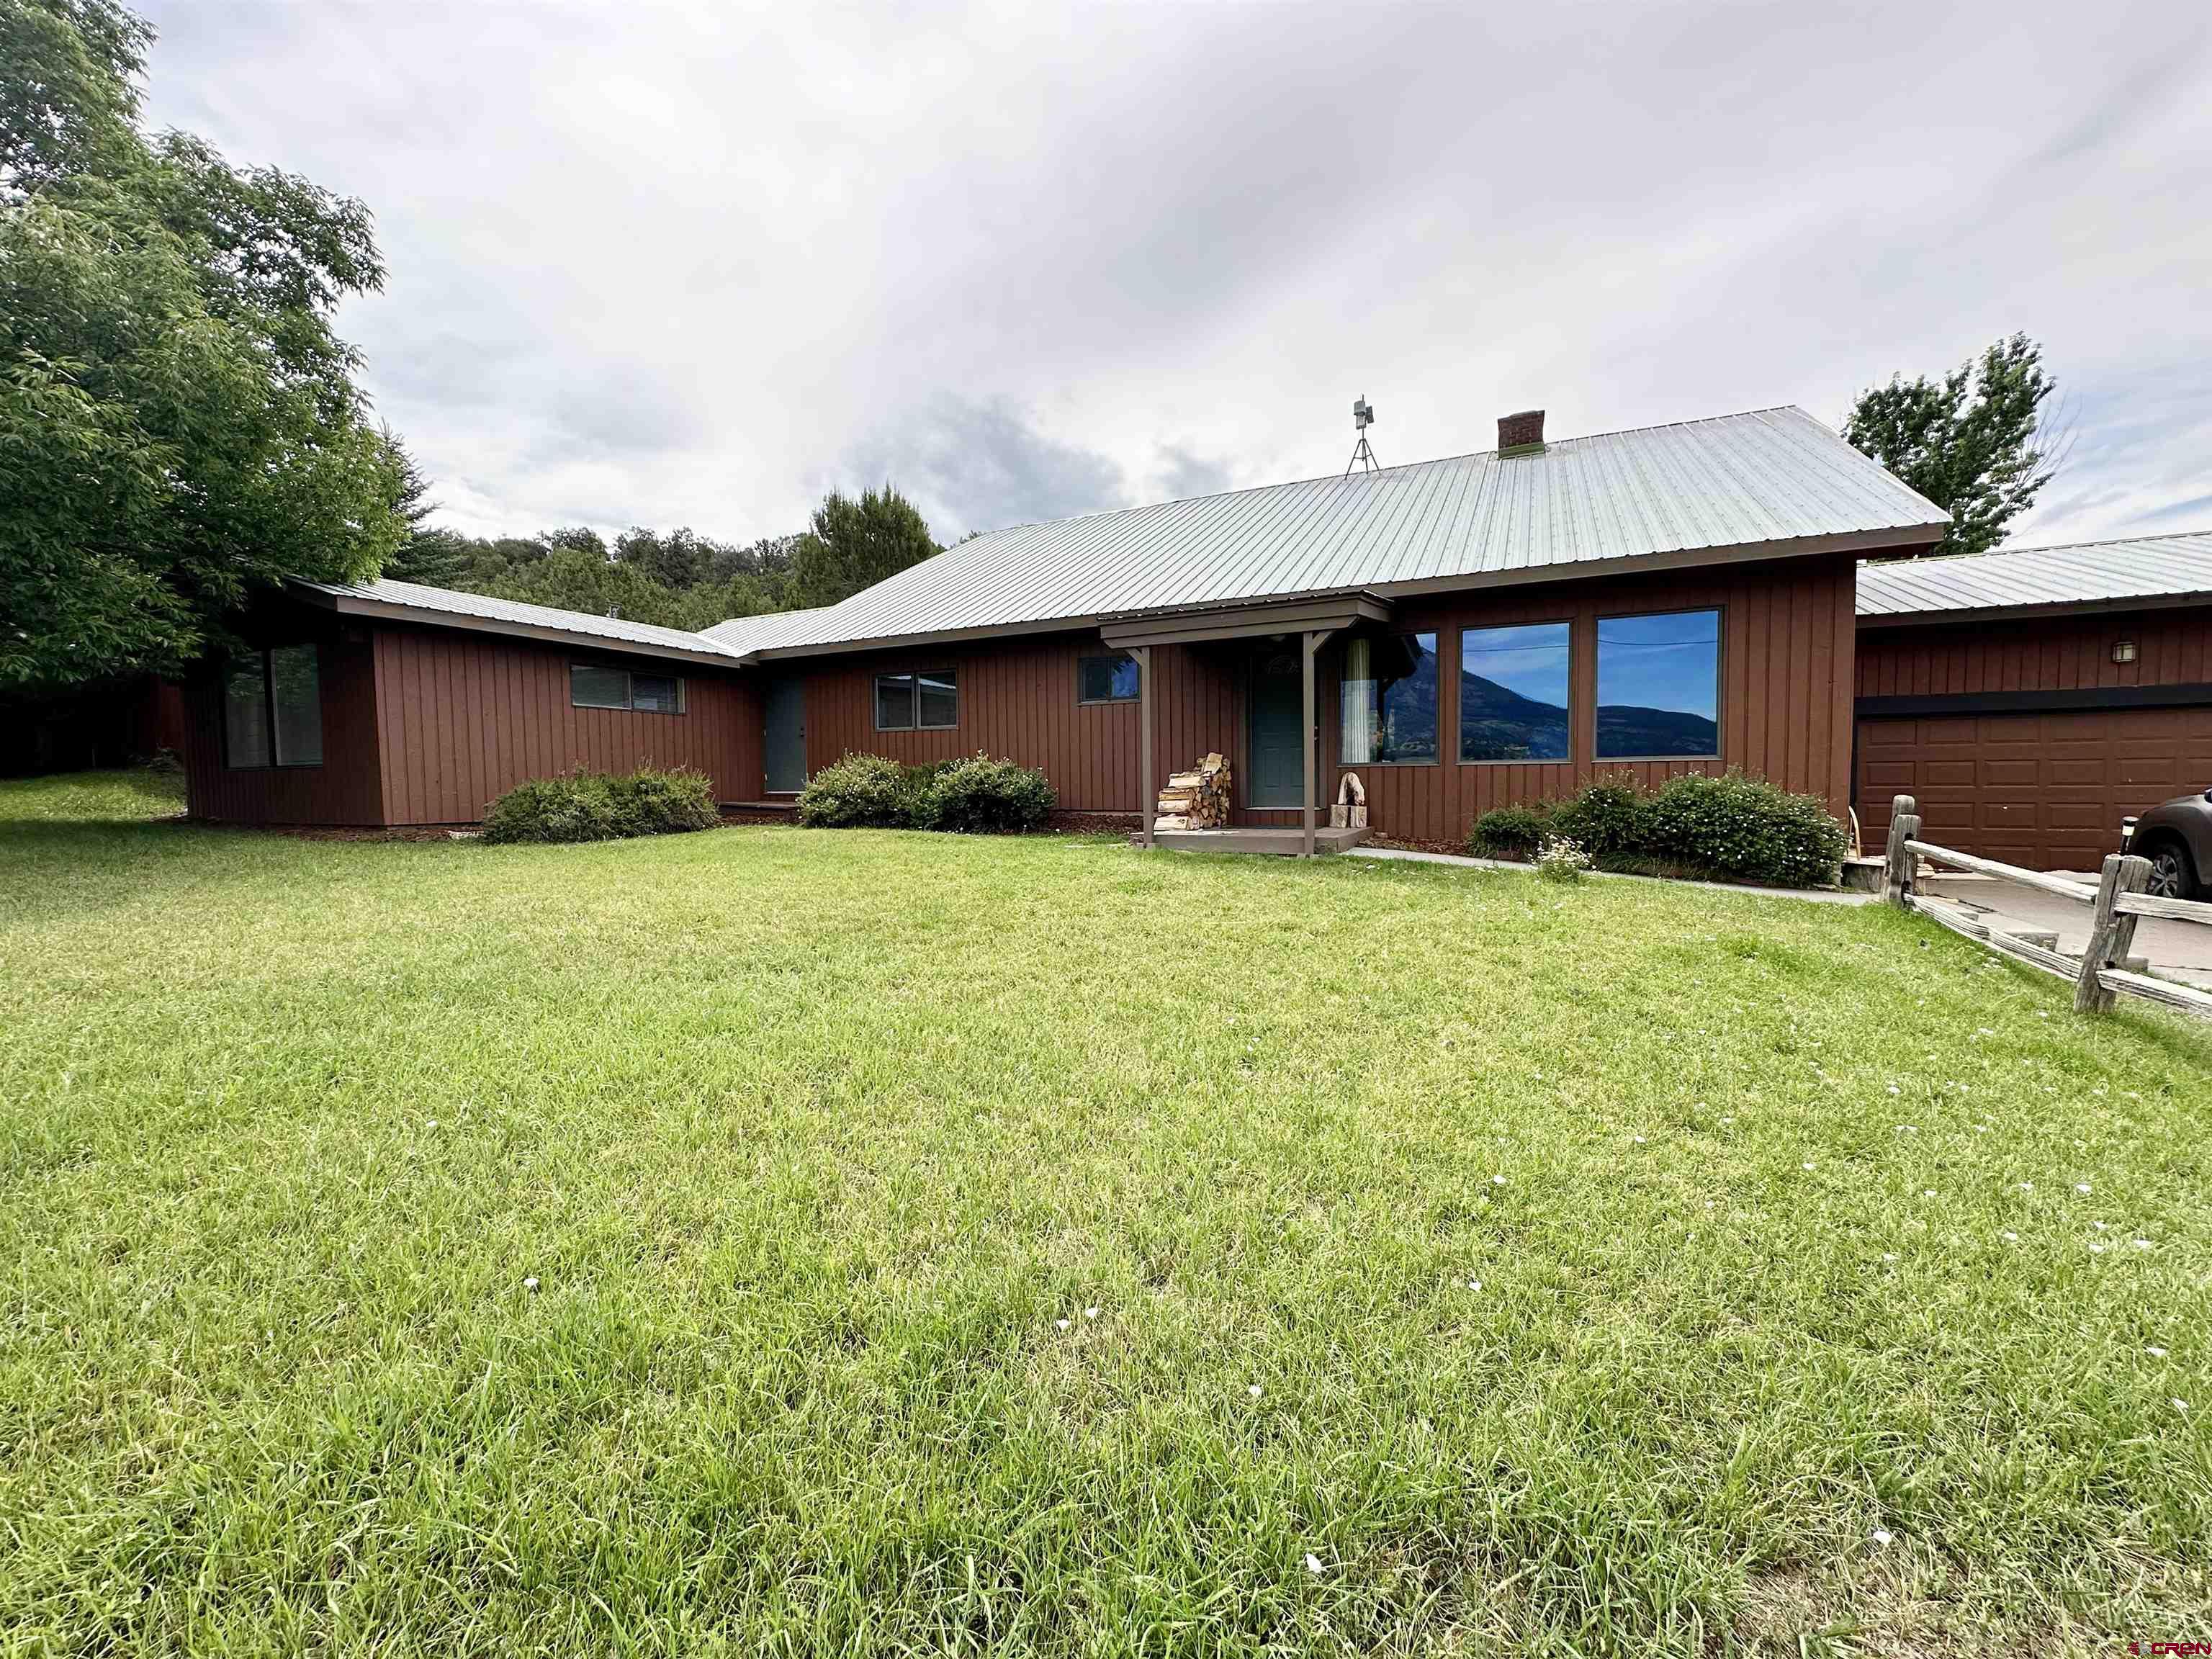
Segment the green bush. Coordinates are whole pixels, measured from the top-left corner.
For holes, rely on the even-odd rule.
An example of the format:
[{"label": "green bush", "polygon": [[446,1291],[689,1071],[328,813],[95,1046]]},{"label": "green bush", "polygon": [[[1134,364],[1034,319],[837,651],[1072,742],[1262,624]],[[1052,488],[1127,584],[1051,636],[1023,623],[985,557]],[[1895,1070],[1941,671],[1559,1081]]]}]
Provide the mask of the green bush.
[{"label": "green bush", "polygon": [[577,842],[712,828],[720,819],[708,779],[685,768],[665,771],[649,768],[620,776],[578,771],[526,781],[503,794],[486,810],[483,838],[495,842]]},{"label": "green bush", "polygon": [[1832,884],[1847,851],[1846,834],[1820,798],[1794,793],[1733,770],[1723,775],[1679,775],[1654,793],[1624,777],[1601,778],[1565,801],[1498,807],[1480,816],[1469,831],[1468,848],[1477,855],[1532,858],[1554,838],[1572,841],[1601,870],[1682,877],[1724,877],[1792,886]]},{"label": "green bush", "polygon": [[813,774],[800,793],[795,807],[799,823],[810,827],[831,828],[872,827],[909,828],[921,779],[933,775],[933,769],[908,768],[881,756],[848,752],[840,761]]},{"label": "green bush", "polygon": [[1848,849],[1844,831],[1818,797],[1795,793],[1733,770],[1722,776],[1678,775],[1650,797],[1644,809],[1647,830],[1642,851],[1661,857],[1679,858],[1750,879],[1799,886],[1833,883]]},{"label": "green bush", "polygon": [[1585,853],[1596,859],[1639,850],[1646,836],[1644,817],[1649,799],[1632,779],[1626,777],[1598,778],[1575,796],[1551,809],[1552,833],[1575,841]]},{"label": "green bush", "polygon": [[1017,833],[1040,828],[1056,803],[1056,794],[1043,771],[993,758],[983,751],[940,767],[915,796],[915,827],[961,833]]},{"label": "green bush", "polygon": [[716,827],[721,818],[708,777],[687,767],[665,770],[647,768],[612,781],[618,798],[627,791],[639,826],[635,834],[679,833]]},{"label": "green bush", "polygon": [[1508,805],[1492,809],[1480,815],[1472,827],[1468,842],[1469,853],[1481,857],[1531,858],[1550,832],[1549,805],[1541,803],[1532,805]]},{"label": "green bush", "polygon": [[821,828],[878,827],[946,830],[964,833],[1013,833],[1039,828],[1056,804],[1056,793],[1042,772],[979,754],[939,763],[905,766],[883,757],[852,752],[811,778],[799,797],[796,816],[803,825]]}]

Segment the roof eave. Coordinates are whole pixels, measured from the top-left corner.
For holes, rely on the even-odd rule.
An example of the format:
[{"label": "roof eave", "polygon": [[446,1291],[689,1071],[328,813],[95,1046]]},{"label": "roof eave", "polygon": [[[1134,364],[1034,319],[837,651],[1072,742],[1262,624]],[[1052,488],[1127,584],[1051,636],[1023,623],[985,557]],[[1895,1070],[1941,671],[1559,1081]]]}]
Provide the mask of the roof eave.
[{"label": "roof eave", "polygon": [[749,653],[745,660],[764,662],[967,642],[984,639],[1086,630],[1164,616],[1224,614],[1308,599],[1358,596],[1385,601],[1432,594],[1809,556],[1875,554],[1924,548],[1941,538],[1951,525],[1948,517],[1922,523],[1863,531],[1643,553],[1617,557],[1342,587],[1300,590],[1207,605],[1103,611],[957,629],[763,648]]},{"label": "roof eave", "polygon": [[749,659],[728,652],[684,647],[402,604],[354,593],[335,592],[319,585],[295,580],[286,584],[292,598],[344,616],[520,638],[598,652],[684,661],[726,669],[741,668]]},{"label": "roof eave", "polygon": [[1925,626],[2063,616],[2097,615],[2192,607],[2212,604],[2212,589],[2181,592],[2045,601],[2029,604],[1858,613],[1856,622],[1861,629]]}]

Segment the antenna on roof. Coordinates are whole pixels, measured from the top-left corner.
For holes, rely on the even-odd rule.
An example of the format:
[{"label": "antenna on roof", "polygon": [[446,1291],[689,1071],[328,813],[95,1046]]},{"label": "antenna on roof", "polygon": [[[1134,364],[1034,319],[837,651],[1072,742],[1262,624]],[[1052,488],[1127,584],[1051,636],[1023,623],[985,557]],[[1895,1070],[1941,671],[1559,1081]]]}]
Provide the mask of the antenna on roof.
[{"label": "antenna on roof", "polygon": [[1379,464],[1366,437],[1366,429],[1375,420],[1373,408],[1364,397],[1355,399],[1352,410],[1358,441],[1346,471],[1346,477],[1353,470],[1361,468],[1370,472],[1377,470]]}]

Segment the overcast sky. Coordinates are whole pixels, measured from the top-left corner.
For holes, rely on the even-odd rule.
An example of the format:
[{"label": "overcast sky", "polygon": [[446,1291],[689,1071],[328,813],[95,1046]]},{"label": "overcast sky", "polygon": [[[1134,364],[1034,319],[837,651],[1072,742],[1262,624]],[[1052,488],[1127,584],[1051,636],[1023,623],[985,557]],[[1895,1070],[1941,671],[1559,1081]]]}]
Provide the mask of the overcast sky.
[{"label": "overcast sky", "polygon": [[2014,544],[2212,526],[2212,38],[2203,4],[1802,5],[1256,6],[784,7],[750,16],[725,5],[188,3],[154,4],[149,115],[203,134],[239,162],[276,163],[370,204],[390,273],[386,289],[343,311],[379,405],[435,479],[445,522],[480,533],[641,523],[741,539],[799,528],[823,489],[890,481],[921,502],[939,535],[1340,470],[1352,449],[1351,399],[1370,397],[1385,464],[1490,448],[1498,413],[1540,404],[1557,438],[1793,402],[1838,424],[1856,391],[1897,371],[1936,373],[2015,329],[2042,340],[2077,431],[2071,459]]}]

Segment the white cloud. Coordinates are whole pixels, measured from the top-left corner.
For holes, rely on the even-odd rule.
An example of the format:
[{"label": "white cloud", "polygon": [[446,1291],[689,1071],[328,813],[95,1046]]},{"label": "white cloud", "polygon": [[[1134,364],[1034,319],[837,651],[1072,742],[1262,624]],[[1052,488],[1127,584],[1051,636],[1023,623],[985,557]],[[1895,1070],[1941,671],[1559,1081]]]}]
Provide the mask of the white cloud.
[{"label": "white cloud", "polygon": [[904,471],[939,533],[1343,466],[1353,395],[1372,397],[1386,463],[1487,447],[1499,411],[1541,404],[1561,435],[1793,401],[1832,422],[1865,384],[1948,366],[2014,329],[2040,338],[2077,415],[2074,462],[2017,538],[2050,540],[2212,523],[2205,441],[2212,433],[2212,82],[2199,9],[2178,4],[1826,9],[1621,3],[1514,9],[1364,7],[939,9],[206,5],[158,4],[149,110],[247,161],[276,162],[371,204],[392,273],[387,290],[345,309],[385,416],[410,439],[463,527],[525,531],[558,522],[689,524],[732,538],[797,527],[822,488]]}]

